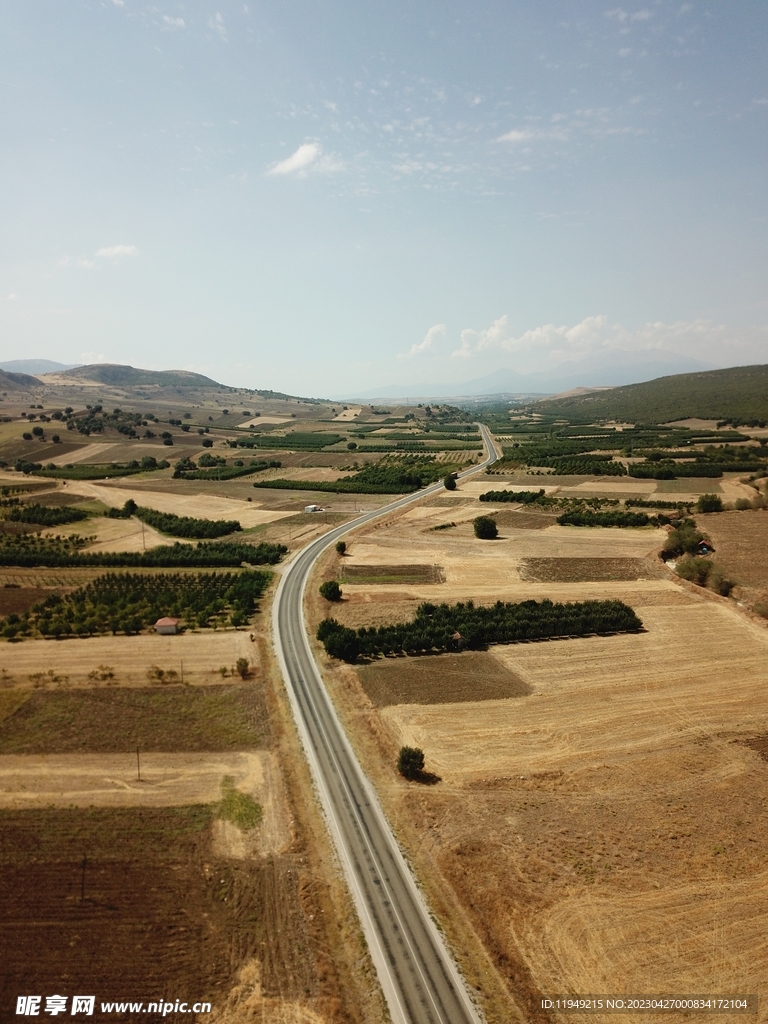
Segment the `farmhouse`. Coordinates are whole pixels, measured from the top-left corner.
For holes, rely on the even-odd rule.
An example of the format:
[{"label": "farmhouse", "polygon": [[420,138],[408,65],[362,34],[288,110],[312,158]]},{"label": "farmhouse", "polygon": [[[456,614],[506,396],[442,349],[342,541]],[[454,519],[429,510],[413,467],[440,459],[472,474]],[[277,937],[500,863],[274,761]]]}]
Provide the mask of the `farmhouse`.
[{"label": "farmhouse", "polygon": [[160,617],[155,624],[155,629],[158,634],[169,635],[178,634],[178,629],[179,619],[168,617]]}]

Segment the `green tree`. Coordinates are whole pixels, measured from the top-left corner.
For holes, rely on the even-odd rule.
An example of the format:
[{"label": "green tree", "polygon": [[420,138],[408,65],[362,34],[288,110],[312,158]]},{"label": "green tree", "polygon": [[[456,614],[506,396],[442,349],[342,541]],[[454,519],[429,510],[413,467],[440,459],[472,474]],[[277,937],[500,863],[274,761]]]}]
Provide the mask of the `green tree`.
[{"label": "green tree", "polygon": [[241,679],[245,680],[249,678],[250,674],[250,665],[248,659],[243,657],[237,659],[236,664],[236,670]]},{"label": "green tree", "polygon": [[347,546],[345,540],[340,540],[336,543],[335,548],[336,552],[341,556],[345,555]]},{"label": "green tree", "polygon": [[475,536],[480,539],[495,539],[498,535],[498,529],[495,520],[489,516],[480,516],[474,519],[473,524]]},{"label": "green tree", "polygon": [[322,597],[329,601],[336,602],[341,600],[342,596],[342,590],[338,582],[333,580],[323,582],[320,586],[319,591]]},{"label": "green tree", "polygon": [[700,496],[696,504],[696,510],[703,513],[708,513],[723,512],[723,507],[722,500],[718,495],[706,493]]},{"label": "green tree", "polygon": [[456,479],[453,473],[449,473],[444,477],[443,482],[444,486],[446,490],[452,491],[456,490]]},{"label": "green tree", "polygon": [[423,751],[419,748],[415,748],[407,746],[402,746],[399,752],[397,766],[399,773],[404,777],[408,779],[413,779],[419,776],[423,772],[425,761],[425,756]]}]

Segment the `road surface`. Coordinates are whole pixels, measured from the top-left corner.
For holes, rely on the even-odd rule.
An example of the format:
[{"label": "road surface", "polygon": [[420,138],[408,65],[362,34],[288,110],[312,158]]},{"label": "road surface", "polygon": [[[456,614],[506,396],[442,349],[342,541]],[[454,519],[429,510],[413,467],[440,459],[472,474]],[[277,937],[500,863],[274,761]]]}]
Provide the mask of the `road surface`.
[{"label": "road surface", "polygon": [[[371,784],[363,772],[330,701],[308,642],[303,613],[303,597],[309,574],[321,553],[351,530],[444,488],[442,481],[332,530],[304,548],[286,568],[277,591],[273,611],[274,642],[296,721],[330,827],[351,890],[394,1024],[480,1024],[480,1015],[472,1003],[455,964],[429,914],[426,904],[402,855]],[[480,471],[498,458],[489,432],[482,424],[480,428],[488,455],[481,464],[461,474],[461,478]]]}]

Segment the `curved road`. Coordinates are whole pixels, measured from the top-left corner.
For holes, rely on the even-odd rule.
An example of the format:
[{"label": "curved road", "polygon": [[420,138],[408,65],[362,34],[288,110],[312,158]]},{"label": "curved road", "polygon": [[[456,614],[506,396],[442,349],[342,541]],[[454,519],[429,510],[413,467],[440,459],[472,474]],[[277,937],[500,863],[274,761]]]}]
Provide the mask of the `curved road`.
[{"label": "curved road", "polygon": [[[356,758],[327,693],[309,645],[303,614],[303,596],[310,572],[321,553],[349,531],[444,488],[442,481],[332,530],[308,545],[286,568],[278,587],[273,609],[274,642],[302,742],[311,767],[329,825],[349,883],[394,1024],[479,1024],[481,1018],[471,1001],[456,966],[431,917],[388,824],[374,790]],[[488,456],[481,464],[461,474],[462,479],[485,468],[498,458],[489,431],[480,425]]]}]

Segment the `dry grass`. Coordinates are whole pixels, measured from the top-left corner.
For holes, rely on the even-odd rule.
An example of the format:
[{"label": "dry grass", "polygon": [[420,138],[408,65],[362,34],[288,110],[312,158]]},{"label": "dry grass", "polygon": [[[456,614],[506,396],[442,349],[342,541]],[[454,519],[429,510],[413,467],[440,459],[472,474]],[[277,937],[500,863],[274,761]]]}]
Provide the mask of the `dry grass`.
[{"label": "dry grass", "polygon": [[[146,686],[149,672],[155,666],[178,673],[178,678],[191,685],[208,685],[223,678],[218,670],[225,666],[230,678],[232,667],[241,656],[249,660],[253,679],[262,678],[258,645],[249,639],[255,632],[227,630],[223,631],[188,632],[174,637],[146,634],[129,637],[100,636],[62,640],[32,640],[2,646],[6,671],[0,685],[38,688],[94,686],[92,673],[106,664],[114,674],[108,685],[127,686]],[[59,681],[47,674],[52,671]]]},{"label": "dry grass", "polygon": [[740,584],[756,588],[768,588],[768,512],[758,511],[729,512],[696,516],[696,525],[710,537],[715,547],[715,560],[728,577]]},{"label": "dry grass", "polygon": [[147,751],[221,751],[268,745],[269,737],[263,687],[246,684],[238,686],[183,687],[115,689],[84,689],[31,693],[13,714],[6,716],[0,726],[0,747],[4,753],[29,754],[109,753],[134,751],[137,745]]},{"label": "dry grass", "polygon": [[427,584],[432,585],[446,582],[442,568],[438,565],[411,564],[389,565],[361,565],[340,561],[339,579],[344,582],[358,584],[370,583],[381,584]]},{"label": "dry grass", "polygon": [[133,489],[123,481],[117,486],[75,481],[68,484],[70,490],[88,497],[98,499],[108,506],[121,507],[130,498],[140,504],[163,512],[215,520],[238,520],[244,529],[284,518],[293,513],[261,509],[258,504],[205,493],[202,485],[197,481],[197,493],[180,493],[176,491]]},{"label": "dry grass", "polygon": [[662,578],[664,574],[663,567],[649,559],[615,558],[604,557],[596,558],[528,558],[521,561],[520,572],[523,579],[538,582],[602,582],[644,580]]}]

